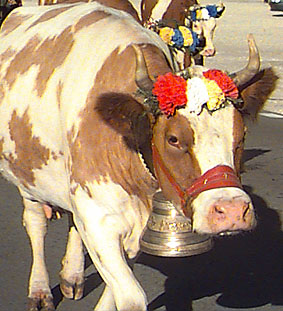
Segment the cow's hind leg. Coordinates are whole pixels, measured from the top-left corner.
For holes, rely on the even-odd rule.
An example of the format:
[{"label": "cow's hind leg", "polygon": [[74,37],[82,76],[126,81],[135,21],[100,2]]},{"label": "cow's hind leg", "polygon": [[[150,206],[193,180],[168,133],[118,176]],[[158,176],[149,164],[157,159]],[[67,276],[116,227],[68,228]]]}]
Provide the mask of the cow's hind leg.
[{"label": "cow's hind leg", "polygon": [[73,223],[71,214],[69,216],[69,233],[67,246],[65,255],[62,261],[62,269],[60,273],[61,280],[60,285],[61,290],[63,294],[66,298],[78,300],[83,297],[84,281],[84,261],[83,244],[81,239]]},{"label": "cow's hind leg", "polygon": [[33,260],[29,283],[29,295],[28,293],[29,300],[28,311],[35,311],[39,310],[44,311],[54,311],[53,299],[49,285],[49,279],[44,258],[44,240],[47,230],[47,220],[42,205],[39,203],[24,199],[23,200],[24,206],[23,223],[30,239],[33,256]]}]

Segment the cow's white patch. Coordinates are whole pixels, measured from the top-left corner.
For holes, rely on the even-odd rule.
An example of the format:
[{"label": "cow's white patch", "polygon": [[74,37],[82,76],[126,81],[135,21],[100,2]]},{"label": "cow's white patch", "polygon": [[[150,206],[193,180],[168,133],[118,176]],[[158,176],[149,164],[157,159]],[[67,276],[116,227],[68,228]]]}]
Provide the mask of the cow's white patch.
[{"label": "cow's white patch", "polygon": [[[129,0],[129,1],[132,5],[137,13],[140,20],[142,20],[142,10],[144,10],[144,8],[145,7],[141,8],[141,2],[143,1],[139,0]],[[145,2],[144,1],[143,6],[145,6]]]},{"label": "cow's white patch", "polygon": [[210,169],[218,165],[227,165],[234,168],[233,149],[233,127],[234,123],[233,118],[235,108],[231,105],[227,105],[227,106],[211,113],[204,108],[200,114],[190,113],[189,107],[185,107],[184,109],[179,109],[178,112],[185,116],[188,120],[194,133],[194,141],[193,152],[197,160],[201,170],[202,175],[203,174]]},{"label": "cow's white patch", "polygon": [[153,9],[151,15],[151,19],[154,20],[161,20],[164,14],[167,10],[167,9],[172,1],[173,0],[159,0]]},{"label": "cow's white patch", "polygon": [[[198,162],[202,174],[219,165],[227,165],[234,169],[234,164],[233,143],[234,139],[233,134],[235,108],[230,103],[224,107],[211,113],[204,108],[200,114],[198,115],[189,112],[188,108],[178,110],[178,112],[187,117],[194,133],[194,141],[193,152]],[[203,192],[197,196],[192,205],[193,209],[193,228],[196,232],[203,233],[212,233],[207,219],[213,205],[220,200],[224,200],[230,201],[236,198],[249,204],[251,211],[253,208],[249,197],[242,189],[231,187],[208,190]]]},{"label": "cow's white patch", "polygon": [[193,77],[192,79],[188,79],[187,82],[187,89],[186,93],[187,97],[187,111],[188,109],[191,114],[193,112],[197,114],[197,115],[200,114],[203,105],[209,101],[209,96],[205,85],[202,79],[201,79],[197,77]]},{"label": "cow's white patch", "polygon": [[94,182],[86,184],[91,194],[92,198],[90,198],[86,191],[79,186],[77,188],[74,196],[72,196],[73,206],[79,207],[78,214],[84,224],[91,221],[91,225],[101,230],[101,234],[104,234],[110,226],[112,229],[112,234],[116,231],[116,234],[122,237],[122,242],[125,250],[130,258],[135,257],[139,249],[139,238],[147,222],[149,215],[149,208],[145,206],[143,202],[135,195],[129,196],[127,192],[119,185],[114,183],[107,177],[108,182]]}]

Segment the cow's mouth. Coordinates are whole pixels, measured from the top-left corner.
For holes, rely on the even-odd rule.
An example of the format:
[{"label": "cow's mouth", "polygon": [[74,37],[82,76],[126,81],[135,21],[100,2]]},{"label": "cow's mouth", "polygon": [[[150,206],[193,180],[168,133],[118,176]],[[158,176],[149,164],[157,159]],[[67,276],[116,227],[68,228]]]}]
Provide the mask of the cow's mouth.
[{"label": "cow's mouth", "polygon": [[243,231],[239,230],[236,230],[234,231],[226,230],[228,231],[223,231],[217,234],[216,236],[224,237],[229,236],[234,236],[239,234]]}]

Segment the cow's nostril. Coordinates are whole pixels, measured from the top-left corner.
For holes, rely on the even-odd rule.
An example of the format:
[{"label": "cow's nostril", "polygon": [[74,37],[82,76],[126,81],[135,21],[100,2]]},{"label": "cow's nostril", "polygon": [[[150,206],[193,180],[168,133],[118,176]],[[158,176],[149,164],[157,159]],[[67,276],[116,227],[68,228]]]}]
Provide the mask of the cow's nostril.
[{"label": "cow's nostril", "polygon": [[214,207],[214,211],[219,214],[224,214],[225,213],[225,209],[224,208],[217,205],[215,206]]}]

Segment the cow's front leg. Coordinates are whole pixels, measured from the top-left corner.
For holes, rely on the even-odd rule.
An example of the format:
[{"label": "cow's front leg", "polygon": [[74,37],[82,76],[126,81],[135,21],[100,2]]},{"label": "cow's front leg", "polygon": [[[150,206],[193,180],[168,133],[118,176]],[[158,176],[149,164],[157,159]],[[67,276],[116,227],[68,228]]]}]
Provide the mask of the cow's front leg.
[{"label": "cow's front leg", "polygon": [[94,310],[95,311],[104,311],[106,310],[111,311],[115,311],[116,309],[116,307],[114,297],[112,291],[110,287],[106,285],[101,297],[100,298],[100,299]]},{"label": "cow's front leg", "polygon": [[68,241],[65,255],[62,261],[62,269],[60,273],[61,280],[60,285],[61,290],[63,294],[66,298],[78,300],[83,296],[84,282],[84,261],[83,244],[80,236],[72,222],[72,216],[69,216],[69,230]]},{"label": "cow's front leg", "polygon": [[[100,298],[100,299],[94,310],[95,311],[104,311],[106,310],[111,311],[115,311],[116,309],[114,297],[112,291],[110,287],[106,285],[102,295]],[[133,270],[134,265],[135,261],[133,260],[129,260],[128,262],[132,270]]]},{"label": "cow's front leg", "polygon": [[47,220],[42,205],[36,202],[25,199],[23,199],[24,207],[23,222],[31,242],[33,260],[29,283],[29,291],[28,295],[29,299],[28,311],[35,311],[39,310],[44,311],[51,311],[55,310],[53,303],[53,299],[49,285],[49,279],[44,258],[44,240],[47,230]]},{"label": "cow's front leg", "polygon": [[106,288],[101,300],[96,310],[103,311],[112,311],[114,306],[113,299],[110,297],[112,292],[117,310],[122,311],[145,311],[147,303],[146,297],[143,290],[134,276],[132,271],[125,260],[122,244],[122,239],[130,230],[120,216],[114,215],[104,215],[103,217],[92,214],[95,207],[87,208],[85,204],[81,213],[74,216],[76,226],[98,271],[106,283]]}]

